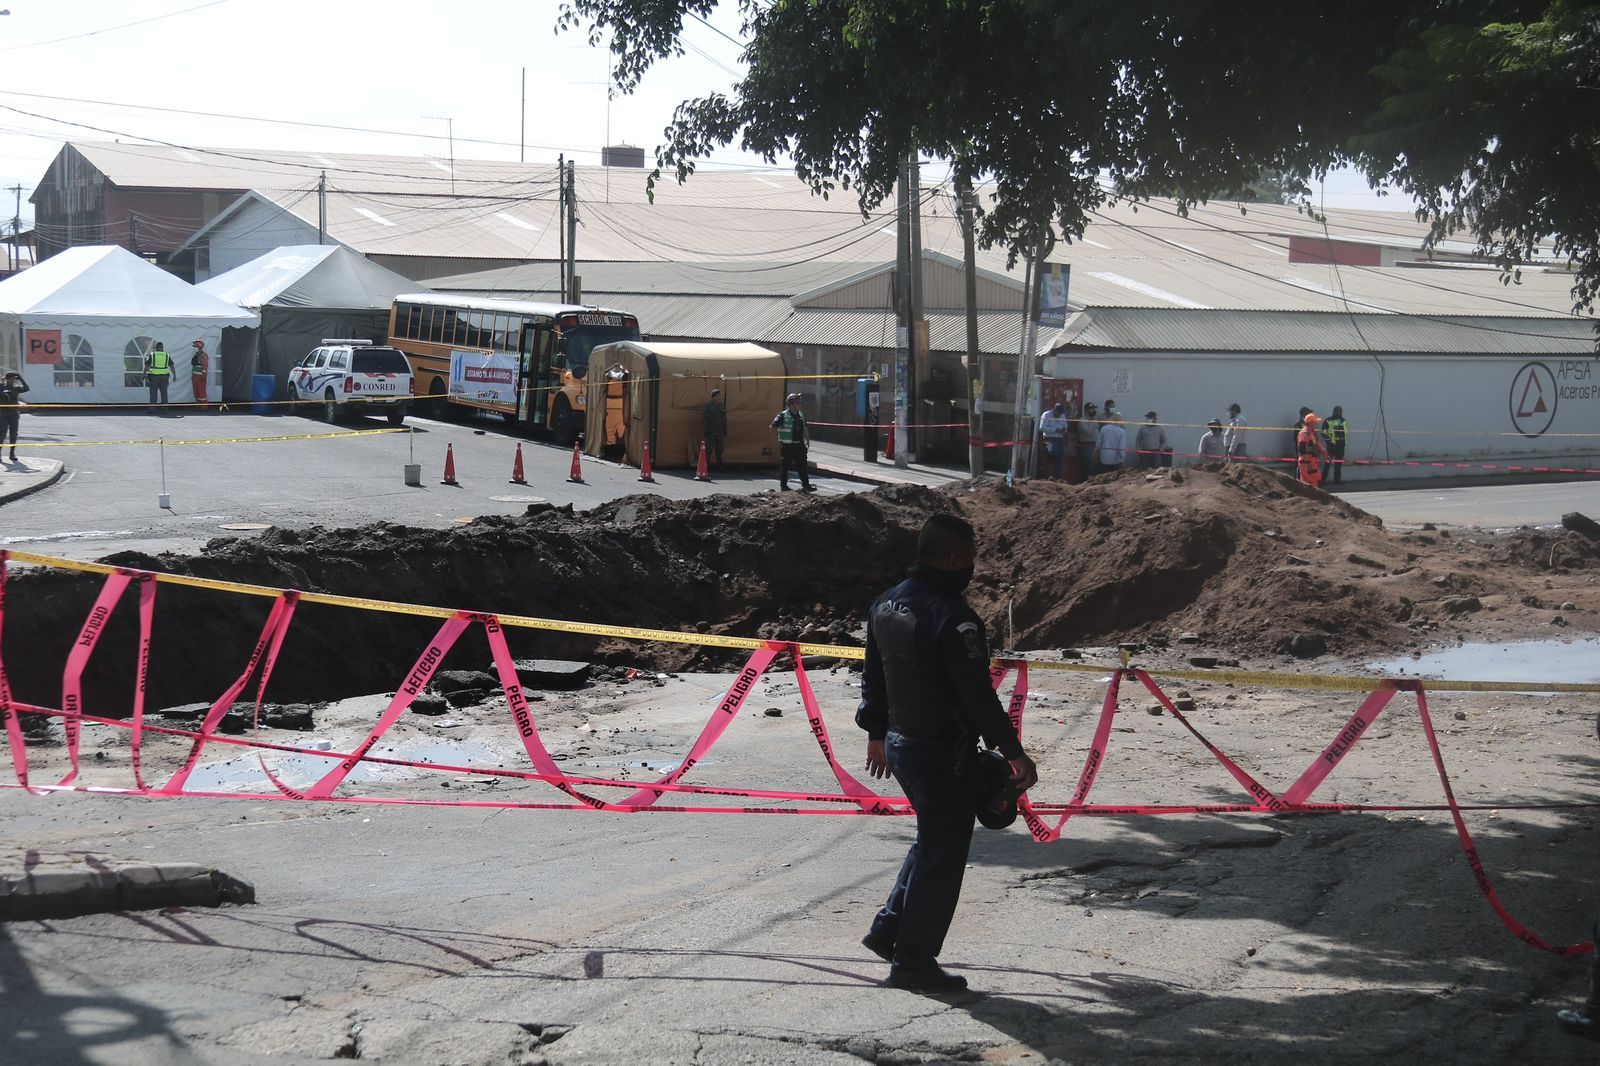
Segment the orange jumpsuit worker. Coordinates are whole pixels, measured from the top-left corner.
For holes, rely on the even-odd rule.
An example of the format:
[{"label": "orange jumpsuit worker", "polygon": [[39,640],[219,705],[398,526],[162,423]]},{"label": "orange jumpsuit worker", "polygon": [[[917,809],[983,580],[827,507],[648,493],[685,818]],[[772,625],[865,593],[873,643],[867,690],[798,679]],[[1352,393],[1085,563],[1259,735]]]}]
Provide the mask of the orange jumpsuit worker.
[{"label": "orange jumpsuit worker", "polygon": [[1315,413],[1307,412],[1303,418],[1303,426],[1296,438],[1296,449],[1298,460],[1299,481],[1320,488],[1323,465],[1330,457],[1318,431],[1322,421]]},{"label": "orange jumpsuit worker", "polygon": [[209,368],[209,359],[204,347],[203,341],[197,339],[192,342],[193,348],[191,363],[191,379],[194,402],[201,404],[206,404],[206,385]]}]

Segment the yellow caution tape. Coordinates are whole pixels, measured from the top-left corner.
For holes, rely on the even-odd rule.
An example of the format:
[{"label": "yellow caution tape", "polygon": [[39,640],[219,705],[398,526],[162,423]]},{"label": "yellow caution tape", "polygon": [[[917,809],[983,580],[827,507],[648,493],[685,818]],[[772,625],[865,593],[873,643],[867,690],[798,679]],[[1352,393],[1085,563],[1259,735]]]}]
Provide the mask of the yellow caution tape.
[{"label": "yellow caution tape", "polygon": [[[1407,687],[1419,683],[1431,691],[1479,692],[1600,693],[1600,683],[1578,683],[1407,679],[1285,673],[1264,671],[1145,668],[1149,674],[1165,678],[1285,689],[1360,692]],[[496,614],[503,626],[554,632],[740,650],[755,650],[786,642],[750,638],[514,615]],[[355,609],[445,619],[461,614],[489,614],[494,613],[321,593],[299,592],[300,601]],[[274,587],[149,571],[158,583],[273,598],[287,591]],[[4,551],[5,558],[21,563],[98,574],[119,573],[122,568],[19,551]],[[864,660],[864,648],[799,642],[791,643],[797,653],[851,660]],[[1123,668],[1117,665],[1023,659],[1031,669],[1101,674]]]},{"label": "yellow caution tape", "polygon": [[411,432],[407,427],[388,427],[378,429],[339,431],[292,435],[192,439],[150,438],[96,441],[36,441],[24,438],[20,445],[30,450],[56,448],[135,445],[159,445],[173,447],[204,445],[255,443],[357,437]]}]

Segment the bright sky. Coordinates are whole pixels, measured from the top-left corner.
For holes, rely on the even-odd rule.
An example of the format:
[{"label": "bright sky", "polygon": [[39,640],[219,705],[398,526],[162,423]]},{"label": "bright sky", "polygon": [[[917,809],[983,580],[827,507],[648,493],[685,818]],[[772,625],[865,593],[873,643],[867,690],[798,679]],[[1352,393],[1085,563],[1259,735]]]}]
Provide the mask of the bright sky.
[{"label": "bright sky", "polygon": [[[65,139],[161,141],[190,146],[448,156],[452,131],[457,158],[518,159],[522,68],[527,67],[526,159],[552,162],[560,151],[594,165],[605,141],[643,145],[649,158],[677,103],[733,86],[739,66],[737,5],[725,2],[708,25],[688,22],[686,56],[658,65],[635,94],[606,102],[607,55],[578,32],[554,33],[560,0],[137,0],[3,0],[11,13],[0,17],[0,184],[22,186],[24,227],[31,217],[26,199]],[[1328,182],[1327,207],[1402,207],[1395,199],[1377,201],[1356,175],[1335,175]],[[731,149],[715,159],[735,166],[761,163]],[[0,195],[0,216],[10,216],[15,194]],[[359,132],[296,123],[384,131]]]}]

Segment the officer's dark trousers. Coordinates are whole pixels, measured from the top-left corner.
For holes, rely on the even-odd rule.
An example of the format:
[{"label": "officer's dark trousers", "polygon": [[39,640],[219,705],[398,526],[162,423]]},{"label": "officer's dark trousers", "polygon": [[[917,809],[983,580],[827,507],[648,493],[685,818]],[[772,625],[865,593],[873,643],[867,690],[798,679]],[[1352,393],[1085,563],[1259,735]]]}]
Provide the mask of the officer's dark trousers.
[{"label": "officer's dark trousers", "polygon": [[875,918],[870,935],[877,941],[894,943],[894,965],[914,967],[930,964],[940,954],[958,902],[974,828],[975,814],[963,794],[954,771],[959,746],[954,741],[909,737],[890,731],[886,741],[887,763],[916,811],[917,834],[884,907]]},{"label": "officer's dark trousers", "polygon": [[161,375],[151,374],[146,376],[149,393],[149,403],[152,405],[168,403],[168,387],[170,375]]},{"label": "officer's dark trousers", "polygon": [[804,443],[780,444],[780,486],[788,487],[790,470],[797,471],[803,488],[810,488],[809,474],[807,464],[807,449]]}]

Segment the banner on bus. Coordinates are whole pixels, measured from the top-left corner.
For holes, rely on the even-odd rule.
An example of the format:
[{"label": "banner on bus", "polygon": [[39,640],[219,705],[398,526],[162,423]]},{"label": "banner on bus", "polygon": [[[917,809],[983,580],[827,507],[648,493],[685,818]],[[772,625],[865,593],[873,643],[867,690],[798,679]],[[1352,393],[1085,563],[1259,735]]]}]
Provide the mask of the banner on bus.
[{"label": "banner on bus", "polygon": [[516,386],[519,356],[515,353],[453,350],[451,354],[449,392],[450,397],[481,403],[496,403],[516,407]]}]

